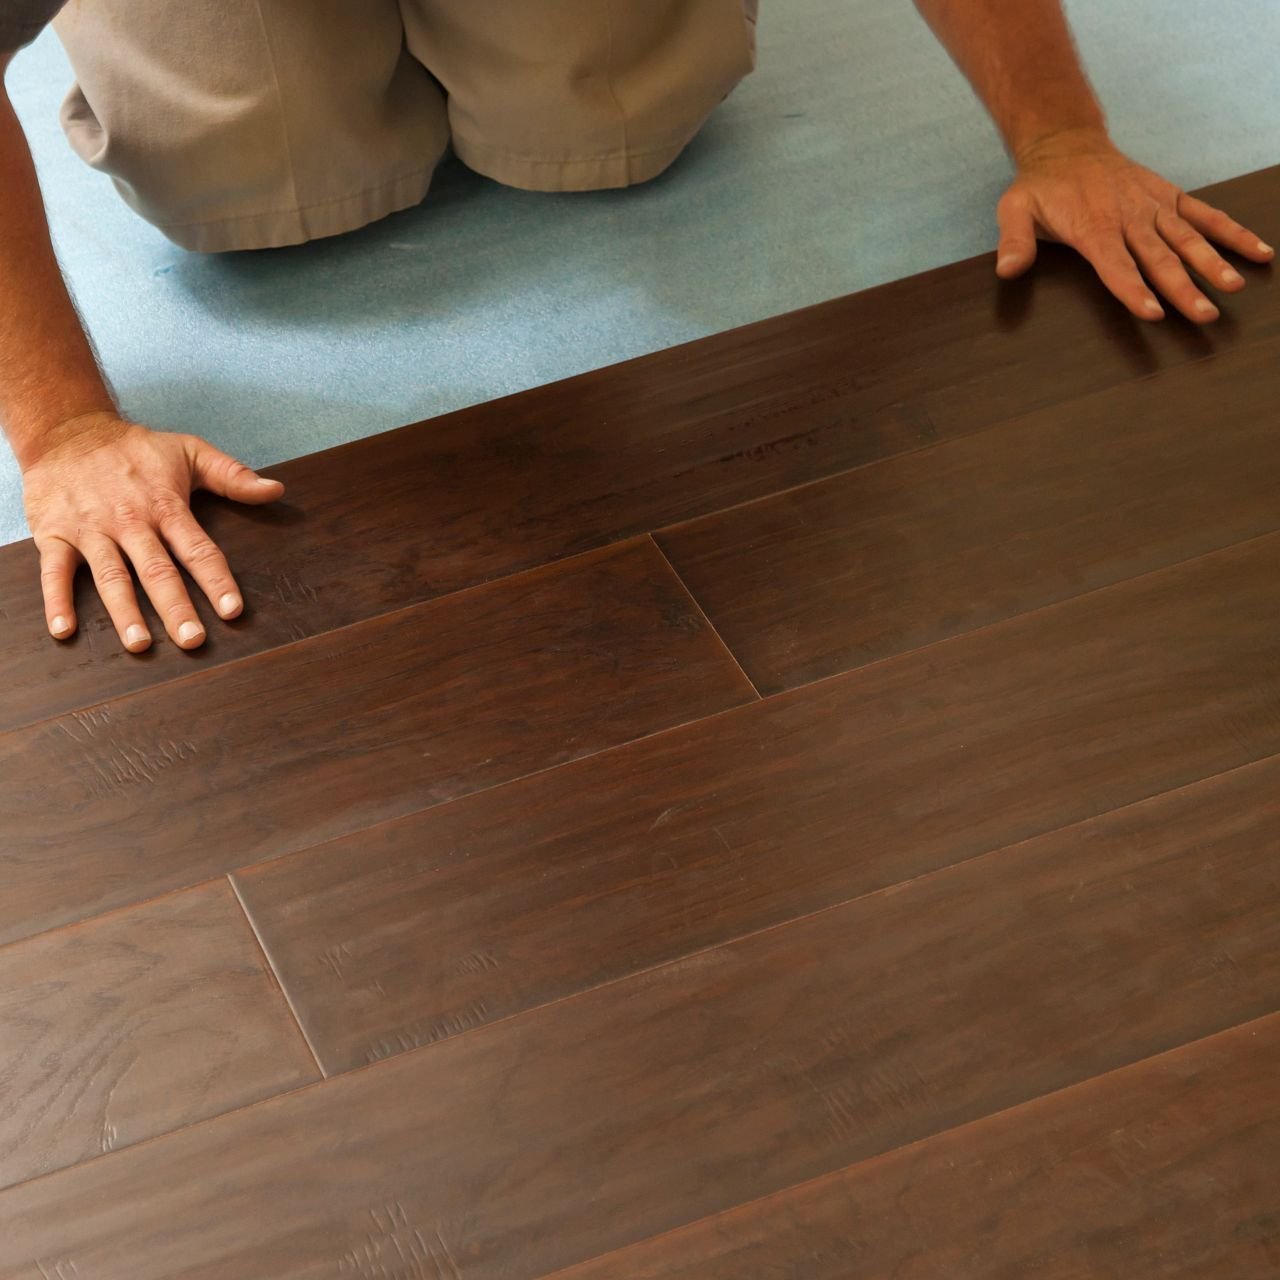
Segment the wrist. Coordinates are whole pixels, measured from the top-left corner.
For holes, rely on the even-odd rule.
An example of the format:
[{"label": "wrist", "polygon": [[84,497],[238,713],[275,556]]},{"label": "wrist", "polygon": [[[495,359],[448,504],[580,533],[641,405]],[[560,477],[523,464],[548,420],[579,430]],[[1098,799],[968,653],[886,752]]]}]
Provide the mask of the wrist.
[{"label": "wrist", "polygon": [[54,452],[86,452],[120,437],[129,429],[130,423],[119,415],[115,407],[86,411],[27,433],[23,439],[13,441],[13,449],[20,471],[24,473]]},{"label": "wrist", "polygon": [[1044,160],[1091,154],[1095,155],[1101,152],[1120,154],[1103,122],[1079,125],[1058,126],[1037,131],[1029,129],[1017,142],[1009,145],[1012,157],[1019,170]]}]

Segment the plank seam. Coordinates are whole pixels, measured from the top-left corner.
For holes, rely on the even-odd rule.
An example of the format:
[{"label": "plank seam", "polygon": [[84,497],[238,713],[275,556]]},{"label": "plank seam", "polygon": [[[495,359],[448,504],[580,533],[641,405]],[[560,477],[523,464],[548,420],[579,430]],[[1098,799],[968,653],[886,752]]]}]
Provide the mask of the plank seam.
[{"label": "plank seam", "polygon": [[320,1075],[320,1080],[311,1083],[321,1083],[330,1078],[322,1063],[314,1045],[263,940],[242,896],[233,874],[229,872],[225,878],[228,883],[262,958],[266,971],[279,993]]},{"label": "plank seam", "polygon": [[763,696],[755,682],[746,671],[737,656],[727,643],[704,608],[652,532],[651,533],[646,536],[650,544],[681,588],[691,604],[733,665],[753,692],[757,700],[763,700]]}]

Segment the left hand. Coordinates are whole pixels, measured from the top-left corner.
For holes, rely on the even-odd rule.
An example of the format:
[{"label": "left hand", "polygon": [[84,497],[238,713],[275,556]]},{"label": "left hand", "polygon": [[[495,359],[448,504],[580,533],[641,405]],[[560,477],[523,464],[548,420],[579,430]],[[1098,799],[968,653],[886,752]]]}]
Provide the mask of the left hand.
[{"label": "left hand", "polygon": [[1220,311],[1189,276],[1188,267],[1212,287],[1232,294],[1246,285],[1242,275],[1219,255],[1210,240],[1260,264],[1272,260],[1275,251],[1223,212],[1192,196],[1122,154],[1104,135],[1091,131],[1067,132],[1045,138],[1018,156],[1018,175],[998,205],[1000,239],[996,273],[1007,280],[1025,273],[1035,261],[1037,236],[1071,245],[1090,262],[1105,285],[1137,318],[1156,321],[1165,315],[1153,287],[1193,323],[1216,321]]}]

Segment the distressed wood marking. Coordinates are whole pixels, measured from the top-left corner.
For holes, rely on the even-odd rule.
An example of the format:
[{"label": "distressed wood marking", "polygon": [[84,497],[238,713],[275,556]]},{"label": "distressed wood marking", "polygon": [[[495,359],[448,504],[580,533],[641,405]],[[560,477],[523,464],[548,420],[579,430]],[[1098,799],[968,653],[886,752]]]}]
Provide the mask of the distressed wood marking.
[{"label": "distressed wood marking", "polygon": [[373,1228],[361,1244],[347,1250],[338,1260],[338,1272],[369,1280],[462,1280],[462,1272],[455,1256],[439,1227],[419,1228],[412,1224],[402,1203],[397,1200],[368,1209],[367,1213]]},{"label": "distressed wood marking", "polygon": [[500,963],[496,957],[487,951],[477,951],[461,957],[450,965],[448,972],[454,976],[479,974],[483,972],[496,970],[500,967]]},{"label": "distressed wood marking", "polygon": [[196,756],[199,751],[193,742],[168,739],[149,750],[128,743],[115,743],[107,746],[105,756],[97,757],[89,756],[86,761],[96,777],[89,785],[90,795],[99,798],[105,798],[115,791],[132,786],[156,782],[160,774]]},{"label": "distressed wood marking", "polygon": [[276,596],[284,604],[305,603],[314,603],[319,599],[317,590],[301,580],[284,573],[272,574],[272,580]]},{"label": "distressed wood marking", "polygon": [[43,1261],[37,1258],[34,1263],[43,1280],[73,1280],[80,1275],[77,1265],[69,1257],[59,1260]]},{"label": "distressed wood marking", "polygon": [[320,954],[320,960],[337,978],[345,980],[345,972],[346,964],[353,958],[350,944],[344,943],[330,947]]},{"label": "distressed wood marking", "polygon": [[399,1032],[373,1042],[365,1051],[365,1062],[372,1063],[449,1038],[484,1024],[488,1019],[488,1009],[484,1000],[474,1000],[462,1008],[435,1019],[424,1019]]}]

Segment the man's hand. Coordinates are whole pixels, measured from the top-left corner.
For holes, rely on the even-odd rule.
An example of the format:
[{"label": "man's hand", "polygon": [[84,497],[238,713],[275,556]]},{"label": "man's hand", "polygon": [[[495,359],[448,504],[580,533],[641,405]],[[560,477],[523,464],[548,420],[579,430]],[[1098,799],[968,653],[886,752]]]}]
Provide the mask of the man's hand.
[{"label": "man's hand", "polygon": [[282,496],[282,484],[265,479],[196,436],[152,431],[106,412],[82,416],[43,437],[41,452],[23,468],[27,517],[41,558],[41,577],[48,628],[55,639],[68,639],[76,629],[72,584],[79,563],[86,561],[125,648],[137,654],[151,645],[127,563],[131,564],[172,640],[183,649],[203,644],[206,635],[174,560],[184,565],[223,619],[235,618],[243,609],[243,600],[224,557],[188,509],[191,490],[200,487],[241,502],[263,505]]},{"label": "man's hand", "polygon": [[1214,288],[1233,293],[1244,287],[1244,279],[1216,250],[1210,240],[1256,262],[1270,261],[1275,251],[1224,213],[1189,195],[1119,152],[1103,134],[1065,133],[1044,139],[1017,156],[1019,175],[999,203],[1000,244],[997,256],[997,274],[1006,279],[1023,274],[1035,261],[1037,236],[1071,245],[1090,262],[1105,285],[1135,316],[1152,321],[1165,314],[1152,286],[1189,319],[1202,324],[1217,319],[1219,310],[1192,280],[1188,268]]}]

